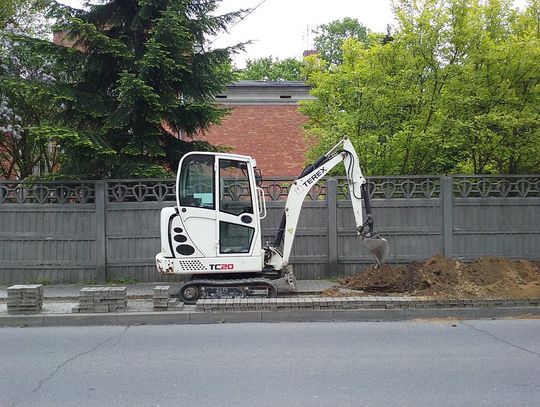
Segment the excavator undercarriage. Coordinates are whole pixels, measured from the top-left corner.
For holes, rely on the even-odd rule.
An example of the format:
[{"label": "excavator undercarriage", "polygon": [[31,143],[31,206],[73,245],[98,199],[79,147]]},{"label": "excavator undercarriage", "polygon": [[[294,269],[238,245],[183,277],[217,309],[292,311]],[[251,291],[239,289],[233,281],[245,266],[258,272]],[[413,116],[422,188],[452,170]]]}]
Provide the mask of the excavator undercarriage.
[{"label": "excavator undercarriage", "polygon": [[191,277],[182,285],[178,294],[179,298],[186,304],[195,304],[198,299],[228,299],[253,297],[268,298],[275,298],[279,294],[296,292],[296,280],[290,267],[283,277],[280,273],[268,273],[255,276],[249,274],[244,276],[236,276],[213,275],[201,277],[197,275]]}]

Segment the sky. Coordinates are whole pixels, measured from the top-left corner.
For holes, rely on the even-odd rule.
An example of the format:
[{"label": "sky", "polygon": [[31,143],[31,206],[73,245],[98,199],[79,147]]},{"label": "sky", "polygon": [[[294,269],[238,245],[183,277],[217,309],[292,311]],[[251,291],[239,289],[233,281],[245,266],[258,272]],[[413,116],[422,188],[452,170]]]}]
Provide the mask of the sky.
[{"label": "sky", "polygon": [[[246,46],[246,51],[234,56],[234,62],[237,68],[244,68],[247,60],[271,56],[281,59],[290,57],[301,58],[304,50],[312,48],[314,35],[311,31],[319,25],[345,17],[357,18],[359,22],[372,31],[379,32],[385,32],[387,24],[395,24],[390,0],[233,0],[222,0],[217,12],[222,13],[250,8],[254,10],[242,20],[231,27],[228,34],[224,33],[211,40],[211,48],[224,47],[242,42],[251,41],[250,45]],[[62,3],[77,7],[81,6],[83,0],[58,0]],[[516,0],[515,4],[520,7],[524,5],[525,0]]]},{"label": "sky", "polygon": [[[313,35],[311,31],[318,25],[346,17],[356,18],[370,30],[384,32],[387,24],[394,22],[391,9],[390,0],[229,0],[223,0],[220,5],[218,13],[258,7],[250,14],[230,28],[230,33],[225,33],[212,40],[211,48],[224,47],[242,42],[253,41],[246,47],[246,51],[233,57],[235,65],[239,68],[244,68],[246,60],[270,56],[282,59],[289,57],[301,58],[304,50],[312,48]],[[81,7],[83,0],[59,0],[59,2],[76,7]]]},{"label": "sky", "polygon": [[245,53],[236,57],[235,62],[239,68],[244,66],[246,60],[270,56],[278,57],[281,59],[289,57],[301,58],[304,50],[312,48],[314,35],[311,31],[321,24],[345,17],[357,18],[360,22],[372,31],[384,32],[387,24],[391,24],[395,22],[391,8],[390,0],[248,0],[224,0],[220,9],[224,11],[231,11],[241,8],[253,8],[259,4],[261,5],[244,19],[231,28],[230,33],[219,37],[211,46],[224,46],[251,40],[252,44],[247,46]]}]

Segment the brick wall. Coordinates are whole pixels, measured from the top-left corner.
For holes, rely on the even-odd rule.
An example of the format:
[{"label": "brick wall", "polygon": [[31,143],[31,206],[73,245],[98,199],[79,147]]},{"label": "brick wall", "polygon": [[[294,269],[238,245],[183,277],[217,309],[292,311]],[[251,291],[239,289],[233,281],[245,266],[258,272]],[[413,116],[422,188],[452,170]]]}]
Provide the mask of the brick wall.
[{"label": "brick wall", "polygon": [[67,37],[66,32],[62,31],[56,31],[54,32],[53,33],[53,43],[57,45],[62,45],[62,46],[76,49],[80,51],[84,51],[86,49],[81,45],[75,45],[75,40],[68,38]]},{"label": "brick wall", "polygon": [[227,146],[232,147],[234,153],[252,156],[257,160],[257,164],[264,176],[299,176],[305,164],[305,154],[308,148],[303,135],[303,126],[308,119],[299,112],[297,105],[271,105],[257,104],[255,105],[242,105],[230,106],[232,110],[230,115],[224,118],[221,125],[211,127],[209,131],[197,138],[205,140],[214,145]]}]

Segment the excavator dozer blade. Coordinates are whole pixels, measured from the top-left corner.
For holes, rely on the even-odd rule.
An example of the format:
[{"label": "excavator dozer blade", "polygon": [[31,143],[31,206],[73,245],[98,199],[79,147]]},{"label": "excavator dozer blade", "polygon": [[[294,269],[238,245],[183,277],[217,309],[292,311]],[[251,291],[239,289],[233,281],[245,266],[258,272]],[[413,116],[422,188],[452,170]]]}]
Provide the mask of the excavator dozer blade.
[{"label": "excavator dozer blade", "polygon": [[379,265],[383,264],[386,260],[388,256],[389,252],[389,245],[387,240],[381,237],[371,238],[364,237],[363,241],[368,250],[373,254],[377,261]]}]

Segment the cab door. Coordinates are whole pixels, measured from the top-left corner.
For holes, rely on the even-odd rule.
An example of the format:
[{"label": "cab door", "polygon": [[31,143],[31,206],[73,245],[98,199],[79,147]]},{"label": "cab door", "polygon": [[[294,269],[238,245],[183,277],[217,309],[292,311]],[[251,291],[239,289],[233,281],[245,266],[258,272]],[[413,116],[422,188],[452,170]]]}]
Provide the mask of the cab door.
[{"label": "cab door", "polygon": [[260,238],[258,209],[256,206],[255,185],[253,177],[253,169],[250,162],[233,158],[224,158],[218,157],[218,178],[217,182],[218,196],[218,234],[219,238],[218,251],[218,256],[234,257],[239,256],[250,256],[257,250],[256,255],[260,256]]},{"label": "cab door", "polygon": [[177,180],[177,199],[178,211],[182,222],[177,224],[173,222],[172,228],[175,234],[174,239],[180,239],[181,244],[177,244],[176,251],[182,256],[205,257],[215,257],[217,253],[217,240],[216,214],[215,173],[216,157],[212,154],[188,154],[182,160]]}]

